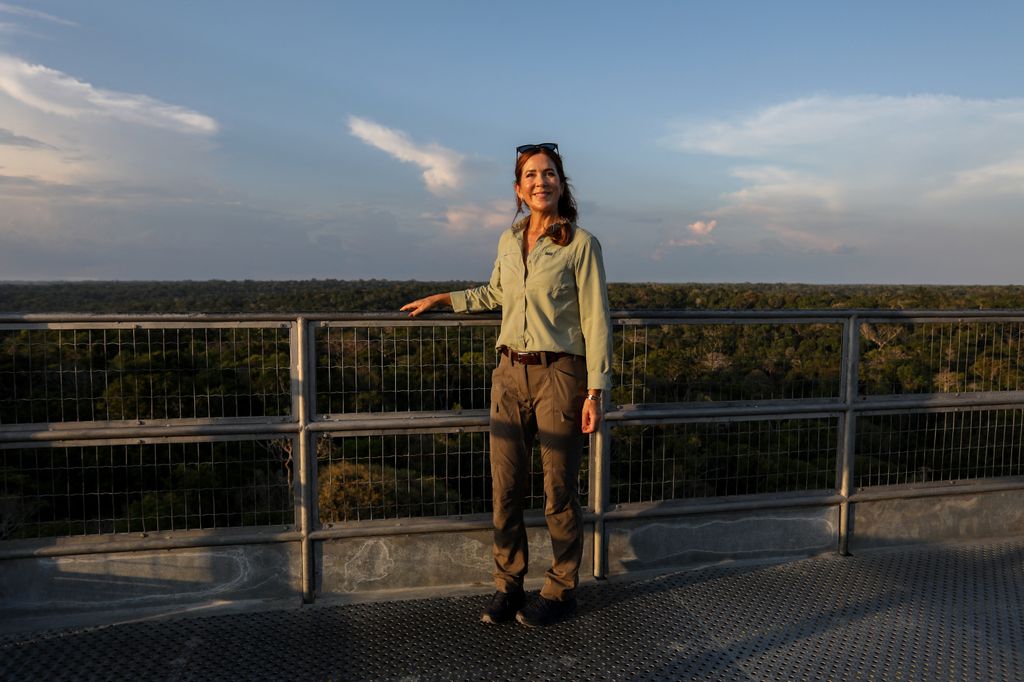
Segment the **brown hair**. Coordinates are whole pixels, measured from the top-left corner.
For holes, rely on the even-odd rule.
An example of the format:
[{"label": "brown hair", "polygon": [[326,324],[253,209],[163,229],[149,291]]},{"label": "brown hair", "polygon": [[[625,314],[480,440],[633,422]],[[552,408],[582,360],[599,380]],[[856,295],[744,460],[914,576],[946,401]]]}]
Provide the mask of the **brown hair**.
[{"label": "brown hair", "polygon": [[[525,163],[528,159],[537,154],[542,154],[548,157],[553,163],[561,181],[561,192],[557,207],[560,220],[549,227],[548,235],[554,243],[560,246],[567,246],[573,239],[573,224],[577,221],[578,211],[569,180],[565,173],[561,157],[557,152],[542,147],[531,151],[520,154],[515,165],[515,183],[519,184]],[[517,210],[515,215],[516,219],[523,211],[523,200],[516,194],[516,201]]]}]

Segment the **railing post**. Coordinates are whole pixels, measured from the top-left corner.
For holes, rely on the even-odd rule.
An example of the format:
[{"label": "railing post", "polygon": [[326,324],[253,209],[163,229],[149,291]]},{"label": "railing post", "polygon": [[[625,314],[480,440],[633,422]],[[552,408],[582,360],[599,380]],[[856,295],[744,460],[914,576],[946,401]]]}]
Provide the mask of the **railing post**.
[{"label": "railing post", "polygon": [[858,367],[860,350],[858,317],[855,313],[850,315],[845,324],[842,348],[842,362],[841,393],[845,410],[839,420],[839,440],[837,450],[837,473],[839,493],[841,497],[839,526],[838,553],[844,556],[849,555],[850,517],[850,498],[853,475],[857,424],[854,406],[857,397],[859,372]]},{"label": "railing post", "polygon": [[604,416],[608,411],[610,400],[609,392],[604,390],[602,416],[599,429],[590,436],[591,494],[591,502],[594,512],[594,530],[593,545],[594,567],[593,574],[595,578],[602,579],[607,576],[608,564],[608,553],[604,514],[607,508],[610,489],[610,462],[611,458],[610,445],[611,441],[609,426]]},{"label": "railing post", "polygon": [[315,457],[315,445],[311,442],[315,435],[308,427],[311,420],[313,370],[312,361],[315,356],[310,322],[302,316],[296,320],[296,331],[293,337],[294,380],[292,389],[293,409],[299,423],[298,442],[298,490],[301,534],[302,598],[304,603],[312,603],[315,598],[315,571],[314,542],[310,537],[315,517],[315,500],[313,478],[313,461]]}]

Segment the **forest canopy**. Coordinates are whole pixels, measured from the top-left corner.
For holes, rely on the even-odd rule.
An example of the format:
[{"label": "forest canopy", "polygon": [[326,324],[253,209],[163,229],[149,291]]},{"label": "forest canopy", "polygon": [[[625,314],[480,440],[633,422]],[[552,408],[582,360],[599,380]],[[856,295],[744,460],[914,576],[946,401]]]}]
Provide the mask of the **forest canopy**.
[{"label": "forest canopy", "polygon": [[[164,281],[0,282],[0,312],[19,313],[68,312],[119,313],[262,313],[323,312],[393,312],[406,302],[433,292],[464,289],[481,283],[468,281],[314,280],[293,281]],[[727,283],[611,283],[608,290],[612,309],[749,310],[812,309],[1024,309],[1024,286],[839,285]]]}]

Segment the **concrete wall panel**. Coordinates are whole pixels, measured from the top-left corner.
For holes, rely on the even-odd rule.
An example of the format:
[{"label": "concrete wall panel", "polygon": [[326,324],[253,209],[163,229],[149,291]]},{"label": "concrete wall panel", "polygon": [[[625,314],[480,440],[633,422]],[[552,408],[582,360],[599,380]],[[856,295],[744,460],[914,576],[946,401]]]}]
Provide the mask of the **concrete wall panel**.
[{"label": "concrete wall panel", "polygon": [[607,522],[609,550],[609,573],[613,575],[632,571],[674,567],[728,560],[805,556],[837,551],[838,538],[838,509],[833,507],[707,514],[673,518],[636,519]]},{"label": "concrete wall panel", "polygon": [[1013,490],[941,497],[928,497],[857,502],[852,505],[850,551],[921,543],[1008,537],[1024,535],[1024,491]]},{"label": "concrete wall panel", "polygon": [[[490,585],[493,568],[491,530],[399,535],[324,541],[317,552],[320,571],[319,590],[320,594],[348,594],[396,589],[465,585]],[[552,555],[550,541],[546,527],[528,529],[530,552],[530,571],[528,579],[541,577],[550,564]],[[581,575],[592,575],[592,526],[586,525],[584,555]]]},{"label": "concrete wall panel", "polygon": [[301,568],[298,543],[211,547],[17,559],[0,561],[0,614],[42,609],[63,612],[90,609],[122,609],[224,600],[299,598],[301,594]]}]

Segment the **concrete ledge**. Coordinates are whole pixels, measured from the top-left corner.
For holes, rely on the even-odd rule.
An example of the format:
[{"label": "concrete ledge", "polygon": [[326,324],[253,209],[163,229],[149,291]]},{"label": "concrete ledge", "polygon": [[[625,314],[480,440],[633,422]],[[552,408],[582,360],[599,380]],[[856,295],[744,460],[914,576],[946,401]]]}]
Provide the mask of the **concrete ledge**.
[{"label": "concrete ledge", "polygon": [[673,568],[724,561],[809,556],[836,551],[838,539],[838,508],[824,507],[718,513],[677,518],[643,519],[607,522],[609,553],[609,571],[612,575],[658,568]]},{"label": "concrete ledge", "polygon": [[225,601],[300,598],[301,568],[298,542],[274,544],[191,548],[16,559],[0,562],[0,618],[38,616],[43,611],[51,615],[100,610],[112,611],[168,605],[183,605]]},{"label": "concrete ledge", "polygon": [[[490,530],[470,530],[470,531],[338,539],[320,542],[317,547],[318,583],[317,596],[444,586],[490,586],[493,568],[492,549],[492,534]],[[530,578],[541,577],[552,561],[550,538],[545,527],[532,527],[527,530],[530,549]],[[590,574],[593,565],[592,550],[593,526],[584,525],[584,553],[581,575]]]},{"label": "concrete ledge", "polygon": [[164,533],[141,533],[10,540],[0,542],[0,562],[14,559],[67,556],[94,554],[112,554],[125,552],[171,550],[169,549],[233,546],[301,541],[302,534],[287,527],[277,528],[270,527],[253,529],[241,528],[168,532]]},{"label": "concrete ledge", "polygon": [[1016,537],[1024,535],[1024,490],[1009,490],[952,494],[946,488],[945,495],[902,499],[885,499],[860,501],[851,504],[851,527],[850,552],[884,547],[964,540]]}]

